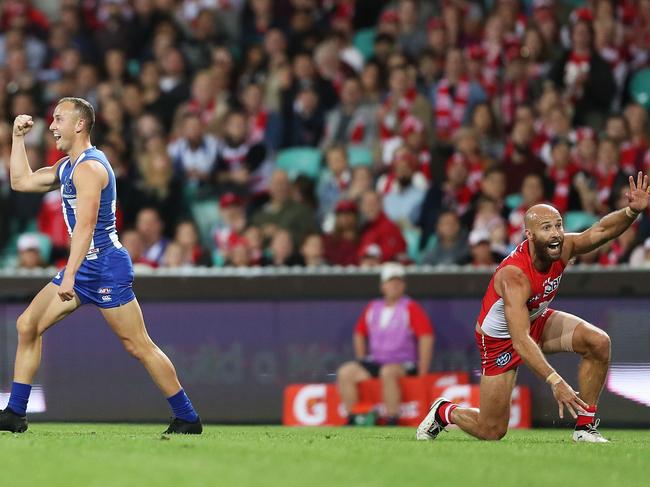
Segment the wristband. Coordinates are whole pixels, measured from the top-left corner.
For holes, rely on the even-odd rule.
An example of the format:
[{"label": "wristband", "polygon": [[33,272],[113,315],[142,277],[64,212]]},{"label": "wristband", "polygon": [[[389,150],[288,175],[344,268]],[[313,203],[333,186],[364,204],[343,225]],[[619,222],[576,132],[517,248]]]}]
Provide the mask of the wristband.
[{"label": "wristband", "polygon": [[641,212],[636,212],[633,210],[632,210],[629,206],[625,208],[625,212],[628,217],[631,218],[635,219]]},{"label": "wristband", "polygon": [[545,380],[546,382],[552,386],[554,386],[558,384],[563,380],[560,375],[556,372],[555,371],[551,373],[550,373]]}]

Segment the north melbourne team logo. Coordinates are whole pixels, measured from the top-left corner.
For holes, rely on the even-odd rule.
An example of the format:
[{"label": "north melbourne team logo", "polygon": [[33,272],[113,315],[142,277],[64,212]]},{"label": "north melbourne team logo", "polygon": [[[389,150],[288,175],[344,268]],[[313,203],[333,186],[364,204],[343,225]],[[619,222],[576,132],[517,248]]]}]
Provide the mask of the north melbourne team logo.
[{"label": "north melbourne team logo", "polygon": [[504,367],[505,366],[510,362],[512,358],[512,354],[509,352],[504,352],[498,357],[497,358],[495,362],[496,366],[500,367]]}]

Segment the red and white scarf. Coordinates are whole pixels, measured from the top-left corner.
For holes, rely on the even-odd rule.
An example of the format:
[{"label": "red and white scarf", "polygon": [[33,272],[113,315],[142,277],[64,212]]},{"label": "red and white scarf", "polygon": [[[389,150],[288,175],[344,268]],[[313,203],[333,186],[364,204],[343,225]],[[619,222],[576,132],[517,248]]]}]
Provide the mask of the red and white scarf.
[{"label": "red and white scarf", "polygon": [[463,121],[469,100],[470,90],[470,83],[465,76],[456,83],[454,96],[451,95],[451,86],[448,78],[443,78],[438,84],[436,88],[435,100],[436,132],[439,140],[447,141],[451,139],[455,133],[460,127]]},{"label": "red and white scarf", "polygon": [[396,110],[393,93],[389,94],[382,107],[386,110],[387,114],[380,122],[380,139],[382,143],[393,137],[398,136],[401,131],[401,124],[411,113],[412,106],[417,96],[417,92],[415,88],[409,88],[404,95],[396,103]]},{"label": "red and white scarf", "polygon": [[249,116],[249,138],[248,140],[249,144],[253,145],[264,140],[266,129],[268,122],[268,111],[262,110],[256,114]]},{"label": "red and white scarf", "polygon": [[552,205],[562,213],[566,212],[568,210],[569,202],[569,196],[573,178],[578,171],[578,168],[572,164],[570,164],[565,168],[561,169],[551,166],[548,171],[548,175],[555,185],[554,192],[551,201]]},{"label": "red and white scarf", "polygon": [[517,106],[525,104],[528,100],[528,86],[525,80],[515,82],[509,80],[504,83],[501,96],[501,102],[500,104],[502,121],[507,131],[511,128],[514,121]]},{"label": "red and white scarf", "polygon": [[608,170],[603,169],[599,164],[596,169],[597,191],[598,200],[601,205],[608,205],[611,194],[613,184],[619,171],[619,167],[613,167]]}]

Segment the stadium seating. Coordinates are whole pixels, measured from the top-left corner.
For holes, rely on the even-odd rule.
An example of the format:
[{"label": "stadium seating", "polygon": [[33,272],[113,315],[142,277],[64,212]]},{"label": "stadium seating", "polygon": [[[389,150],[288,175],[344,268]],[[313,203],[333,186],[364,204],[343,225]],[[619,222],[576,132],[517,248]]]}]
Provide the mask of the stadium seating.
[{"label": "stadium seating", "polygon": [[350,167],[365,166],[371,166],[373,163],[373,157],[372,153],[368,148],[361,146],[349,146],[347,149],[348,160]]},{"label": "stadium seating", "polygon": [[588,228],[598,221],[598,217],[586,212],[578,211],[572,211],[564,214],[563,221],[564,228],[566,232],[579,232]]},{"label": "stadium seating", "polygon": [[631,97],[637,102],[644,106],[646,109],[650,109],[650,67],[641,70],[634,74],[631,80],[629,89]]},{"label": "stadium seating", "polygon": [[277,167],[286,171],[290,178],[293,179],[299,175],[304,175],[314,179],[318,177],[321,165],[322,154],[320,150],[312,147],[296,147],[285,149],[278,152],[276,163]]},{"label": "stadium seating", "polygon": [[523,200],[523,197],[518,193],[514,193],[509,195],[505,197],[505,203],[506,207],[512,210],[513,209],[518,208],[521,204]]},{"label": "stadium seating", "polygon": [[368,28],[358,31],[354,36],[353,41],[353,45],[359,50],[366,60],[372,57],[374,53],[374,41],[376,32],[374,28]]}]

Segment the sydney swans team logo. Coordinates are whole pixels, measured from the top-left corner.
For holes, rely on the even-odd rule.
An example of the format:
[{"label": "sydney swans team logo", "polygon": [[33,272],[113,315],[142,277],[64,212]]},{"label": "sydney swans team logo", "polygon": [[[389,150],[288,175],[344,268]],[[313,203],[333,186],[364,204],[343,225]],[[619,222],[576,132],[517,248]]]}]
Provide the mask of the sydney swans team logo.
[{"label": "sydney swans team logo", "polygon": [[509,352],[504,352],[496,359],[495,364],[499,367],[503,367],[507,365],[510,362],[512,358],[512,354]]}]

